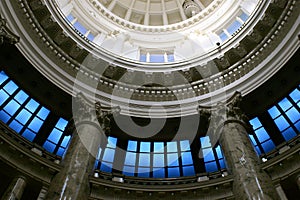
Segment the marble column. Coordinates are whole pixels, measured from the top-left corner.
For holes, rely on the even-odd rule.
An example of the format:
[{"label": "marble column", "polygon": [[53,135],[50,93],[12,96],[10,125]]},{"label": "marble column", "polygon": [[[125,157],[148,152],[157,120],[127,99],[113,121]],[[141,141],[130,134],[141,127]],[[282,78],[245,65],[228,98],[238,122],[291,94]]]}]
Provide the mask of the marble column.
[{"label": "marble column", "polygon": [[236,93],[225,103],[221,103],[217,106],[213,107],[199,107],[201,112],[209,112],[210,116],[210,122],[208,132],[213,145],[219,141],[225,157],[228,170],[233,176],[233,192],[237,200],[254,200],[258,199],[263,200],[273,200],[280,199],[272,183],[271,179],[265,171],[260,166],[260,161],[248,136],[251,130],[248,120],[239,107],[241,100],[241,93]]},{"label": "marble column", "polygon": [[275,186],[276,188],[276,190],[281,200],[288,200],[288,198],[287,198],[283,189],[281,185],[279,184]]},{"label": "marble column", "polygon": [[22,197],[24,190],[26,186],[26,181],[24,177],[17,177],[19,178],[15,178],[9,186],[1,199],[4,200],[20,200]]},{"label": "marble column", "polygon": [[109,123],[106,119],[110,112],[108,111],[103,111],[103,109],[99,103],[95,105],[91,106],[83,95],[79,94],[73,102],[73,123],[70,122],[66,130],[73,132],[72,138],[62,163],[62,170],[55,176],[51,182],[46,199],[51,200],[66,199],[79,200],[88,199],[90,191],[88,176],[93,173],[95,158],[101,145],[106,145],[107,138],[103,130],[109,130],[109,124],[105,124],[102,122]]}]

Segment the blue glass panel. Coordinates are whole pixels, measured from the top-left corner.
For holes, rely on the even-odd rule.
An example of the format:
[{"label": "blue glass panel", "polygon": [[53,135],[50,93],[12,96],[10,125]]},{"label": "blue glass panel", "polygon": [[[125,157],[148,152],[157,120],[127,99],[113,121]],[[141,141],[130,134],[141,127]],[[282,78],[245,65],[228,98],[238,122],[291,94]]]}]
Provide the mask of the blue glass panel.
[{"label": "blue glass panel", "polygon": [[100,170],[106,172],[111,172],[112,170],[112,164],[110,163],[102,162],[101,165]]},{"label": "blue glass panel", "polygon": [[99,148],[96,159],[98,159],[99,161],[100,157],[102,151],[102,148]]},{"label": "blue glass panel", "polygon": [[180,172],[178,167],[173,167],[175,168],[168,168],[168,177],[171,178],[179,177],[180,176]]},{"label": "blue glass panel", "polygon": [[28,97],[28,96],[25,92],[21,90],[22,91],[17,92],[19,93],[14,97],[20,104],[23,104]]},{"label": "blue glass panel", "polygon": [[18,87],[13,81],[9,81],[3,88],[10,94],[11,94],[17,90],[18,88]]},{"label": "blue glass panel", "polygon": [[195,175],[194,167],[192,166],[187,166],[183,167],[183,175],[186,176],[191,176]]},{"label": "blue glass panel", "polygon": [[203,149],[203,152],[204,162],[206,162],[210,161],[215,160],[214,154],[213,153],[212,148],[206,148],[208,149]]},{"label": "blue glass panel", "polygon": [[67,17],[67,19],[70,23],[71,22],[74,20],[74,16],[71,14],[70,13]]},{"label": "blue glass panel", "polygon": [[242,13],[239,17],[241,19],[245,22],[249,17],[246,13]]},{"label": "blue glass panel", "polygon": [[22,136],[29,140],[29,141],[33,141],[34,137],[35,139],[36,134],[28,129],[27,129],[23,132]]},{"label": "blue glass panel", "polygon": [[140,152],[150,152],[150,142],[141,142],[140,145]]},{"label": "blue glass panel", "polygon": [[167,142],[167,152],[177,152],[178,151],[177,148],[177,142]]},{"label": "blue glass panel", "polygon": [[297,89],[295,89],[295,90],[291,92],[289,96],[293,99],[293,100],[296,104],[299,100],[300,102],[300,91]]},{"label": "blue glass panel", "polygon": [[291,107],[292,105],[290,101],[286,98],[285,98],[279,102],[278,105],[285,111]]},{"label": "blue glass panel", "polygon": [[261,155],[262,154],[261,151],[258,146],[255,146],[255,149],[258,155]]},{"label": "blue glass panel", "polygon": [[279,129],[281,131],[282,131],[288,127],[289,127],[289,124],[283,116],[281,116],[276,119],[274,121]]},{"label": "blue glass panel", "polygon": [[9,96],[4,90],[0,90],[0,105],[1,105],[7,100]]},{"label": "blue glass panel", "polygon": [[257,143],[253,135],[249,135],[249,137],[254,146],[258,145],[257,144]]},{"label": "blue glass panel", "polygon": [[43,106],[37,114],[37,116],[44,120],[45,120],[48,115],[50,112],[49,110],[44,107]]},{"label": "blue glass panel", "polygon": [[155,152],[159,152],[163,153],[164,151],[164,143],[162,142],[154,142],[154,152],[157,153]]},{"label": "blue glass panel", "polygon": [[270,140],[267,141],[261,144],[262,148],[263,148],[265,153],[267,153],[273,150],[275,147],[274,143]]},{"label": "blue glass panel", "polygon": [[61,157],[62,157],[65,151],[65,149],[60,147],[59,147],[56,153],[56,155],[60,156]]},{"label": "blue glass panel", "polygon": [[182,140],[184,141],[180,141],[180,145],[181,151],[190,151],[190,145],[188,140]]},{"label": "blue glass panel", "polygon": [[32,99],[26,104],[26,106],[25,107],[32,112],[36,112],[35,111],[39,105],[39,103]]},{"label": "blue glass panel", "polygon": [[24,109],[23,110],[22,109],[18,115],[17,115],[16,119],[21,123],[24,125],[29,119],[32,115],[31,113]]},{"label": "blue glass panel", "polygon": [[165,169],[163,168],[154,168],[153,171],[153,177],[156,178],[164,178],[165,176]]},{"label": "blue glass panel", "polygon": [[300,115],[296,108],[294,107],[292,108],[286,112],[286,114],[290,120],[294,123],[300,119]]},{"label": "blue glass panel", "polygon": [[138,168],[138,176],[141,177],[149,177],[149,175],[150,169],[148,168],[140,168],[142,167]]},{"label": "blue glass panel", "polygon": [[164,55],[162,54],[151,54],[150,57],[150,62],[157,63],[163,63],[164,61]]},{"label": "blue glass panel", "polygon": [[259,119],[257,118],[259,117],[257,117],[253,118],[253,119],[249,121],[253,128],[255,130],[260,127],[262,126],[262,125]]},{"label": "blue glass panel", "polygon": [[168,62],[174,62],[175,61],[174,54],[169,54],[167,55],[168,59]]},{"label": "blue glass panel", "polygon": [[90,33],[87,37],[90,41],[93,41],[95,37],[94,35]]},{"label": "blue glass panel", "polygon": [[211,145],[210,140],[208,136],[204,137],[201,137],[200,139],[201,143],[201,147],[204,148],[211,147]]},{"label": "blue glass panel", "polygon": [[295,124],[296,129],[300,132],[300,121],[296,123]]},{"label": "blue glass panel", "polygon": [[227,30],[231,35],[235,32],[241,27],[241,23],[238,21],[234,21],[227,29]]},{"label": "blue glass panel", "polygon": [[296,135],[296,134],[294,130],[290,127],[290,128],[286,130],[283,132],[282,133],[282,134],[286,141],[287,141],[297,136]]},{"label": "blue glass panel", "polygon": [[118,139],[110,136],[108,138],[108,142],[107,147],[114,148],[116,148],[117,140]]},{"label": "blue glass panel", "polygon": [[153,166],[156,167],[164,167],[164,154],[154,154],[153,157]]},{"label": "blue glass panel", "polygon": [[127,176],[134,176],[135,168],[135,167],[128,166],[124,166],[123,170],[123,174]]},{"label": "blue glass panel", "polygon": [[2,70],[0,73],[0,84],[2,84],[8,77]]},{"label": "blue glass panel", "polygon": [[19,133],[23,127],[24,126],[15,120],[13,120],[9,125],[9,127],[13,129],[14,130]]},{"label": "blue glass panel", "polygon": [[227,168],[226,167],[224,160],[225,159],[220,159],[219,162],[221,169]]},{"label": "blue glass panel", "polygon": [[215,149],[218,157],[219,159],[222,158],[223,158],[223,154],[220,146],[219,144]]},{"label": "blue glass panel", "polygon": [[113,149],[106,148],[104,152],[103,159],[101,160],[109,162],[113,162],[115,153],[115,150]]},{"label": "blue glass panel", "polygon": [[148,154],[144,153],[140,153],[139,156],[139,166],[150,166],[150,154],[146,153]]},{"label": "blue glass panel", "polygon": [[54,149],[55,149],[56,145],[48,141],[46,141],[43,146],[48,152],[53,153]]},{"label": "blue glass panel", "polygon": [[167,163],[168,161],[167,165],[170,166],[179,166],[178,159],[178,154],[176,153],[171,153],[167,154]]},{"label": "blue glass panel", "polygon": [[61,146],[65,148],[66,148],[70,140],[71,136],[65,136],[63,140],[62,141],[60,146]]},{"label": "blue glass panel", "polygon": [[184,165],[188,165],[193,164],[193,161],[192,157],[191,152],[183,152],[185,153],[181,153],[182,164]]},{"label": "blue glass panel", "polygon": [[18,110],[20,106],[16,101],[12,100],[4,107],[5,112],[6,111],[11,115],[12,115]]},{"label": "blue glass panel", "polygon": [[137,149],[137,142],[135,141],[128,141],[128,145],[127,150],[130,151],[136,151]]},{"label": "blue glass panel", "polygon": [[264,128],[261,128],[255,131],[257,137],[260,143],[261,142],[268,140],[270,138],[268,134]]},{"label": "blue glass panel", "polygon": [[77,23],[76,21],[73,25],[80,33],[84,35],[87,31],[87,30],[81,23],[77,21]]},{"label": "blue glass panel", "polygon": [[36,117],[31,121],[31,122],[28,127],[35,132],[38,132],[43,123],[43,121],[42,121]]},{"label": "blue glass panel", "polygon": [[136,153],[128,152],[126,153],[125,162],[124,161],[125,165],[135,165],[136,163]]},{"label": "blue glass panel", "polygon": [[2,110],[1,112],[0,110],[0,119],[5,123],[9,122],[7,121],[12,117],[10,116],[6,113],[6,112]]},{"label": "blue glass panel", "polygon": [[142,62],[146,62],[147,60],[146,59],[146,55],[145,54],[141,54],[140,57],[140,61]]},{"label": "blue glass panel", "polygon": [[270,115],[273,119],[280,115],[281,114],[277,107],[275,106],[273,106],[273,107],[268,110],[268,111]]},{"label": "blue glass panel", "polygon": [[56,124],[56,126],[55,127],[63,131],[67,125],[68,123],[68,121],[62,118],[60,118]]},{"label": "blue glass panel", "polygon": [[61,137],[62,133],[61,131],[55,128],[51,131],[51,132],[48,138],[48,140],[52,141],[53,143],[57,144]]},{"label": "blue glass panel", "polygon": [[218,168],[216,162],[208,162],[210,163],[205,163],[205,167],[207,172],[213,172],[218,171]]},{"label": "blue glass panel", "polygon": [[228,36],[222,31],[219,35],[219,36],[222,41],[223,42],[228,39]]}]

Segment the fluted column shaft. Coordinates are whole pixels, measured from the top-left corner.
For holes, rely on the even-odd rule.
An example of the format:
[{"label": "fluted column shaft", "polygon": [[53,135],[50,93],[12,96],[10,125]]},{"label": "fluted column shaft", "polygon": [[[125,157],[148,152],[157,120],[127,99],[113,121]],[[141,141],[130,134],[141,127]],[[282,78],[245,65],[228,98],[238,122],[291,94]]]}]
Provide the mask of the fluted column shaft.
[{"label": "fluted column shaft", "polygon": [[26,186],[26,180],[22,177],[17,177],[19,178],[15,178],[7,189],[6,191],[1,199],[4,200],[19,200],[21,199]]}]

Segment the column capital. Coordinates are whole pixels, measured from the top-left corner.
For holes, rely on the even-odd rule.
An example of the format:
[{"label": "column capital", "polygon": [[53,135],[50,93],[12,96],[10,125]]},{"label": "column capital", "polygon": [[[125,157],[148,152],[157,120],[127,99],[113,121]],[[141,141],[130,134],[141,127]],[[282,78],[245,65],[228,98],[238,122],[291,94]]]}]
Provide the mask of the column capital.
[{"label": "column capital", "polygon": [[7,23],[6,19],[5,19],[0,16],[0,45],[1,45],[5,42],[9,43],[10,44],[14,44],[18,42],[20,38],[9,29],[6,23]]}]

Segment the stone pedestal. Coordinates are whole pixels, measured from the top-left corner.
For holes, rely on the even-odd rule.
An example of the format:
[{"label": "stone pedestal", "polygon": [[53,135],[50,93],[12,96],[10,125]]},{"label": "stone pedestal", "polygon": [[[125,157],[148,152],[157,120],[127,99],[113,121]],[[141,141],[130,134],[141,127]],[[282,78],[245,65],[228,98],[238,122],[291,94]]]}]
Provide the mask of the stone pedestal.
[{"label": "stone pedestal", "polygon": [[[233,175],[233,192],[237,200],[250,200],[255,199],[266,200],[270,199],[271,200],[280,199],[272,183],[270,178],[260,166],[259,159],[247,134],[251,131],[248,124],[248,120],[239,108],[239,103],[241,99],[241,95],[237,92],[229,101],[221,105],[221,104],[213,108],[209,108],[210,114],[210,125],[209,129],[211,141],[219,141],[224,154],[229,172]],[[204,108],[200,106],[200,110]]]},{"label": "stone pedestal", "polygon": [[5,200],[20,200],[22,197],[22,195],[26,186],[26,182],[25,178],[21,177],[17,177],[19,178],[15,178],[7,189],[2,198],[0,199]]},{"label": "stone pedestal", "polygon": [[108,127],[102,127],[103,118],[107,116],[105,112],[102,112],[101,107],[99,111],[97,106],[90,106],[84,98],[83,96],[78,96],[73,104],[73,115],[74,123],[67,126],[67,131],[73,131],[73,135],[65,156],[62,162],[62,169],[54,178],[51,182],[46,199],[51,200],[66,199],[79,200],[88,199],[90,190],[88,177],[93,171],[95,158],[101,145],[105,145],[107,140],[104,131],[101,129],[108,129]]}]

